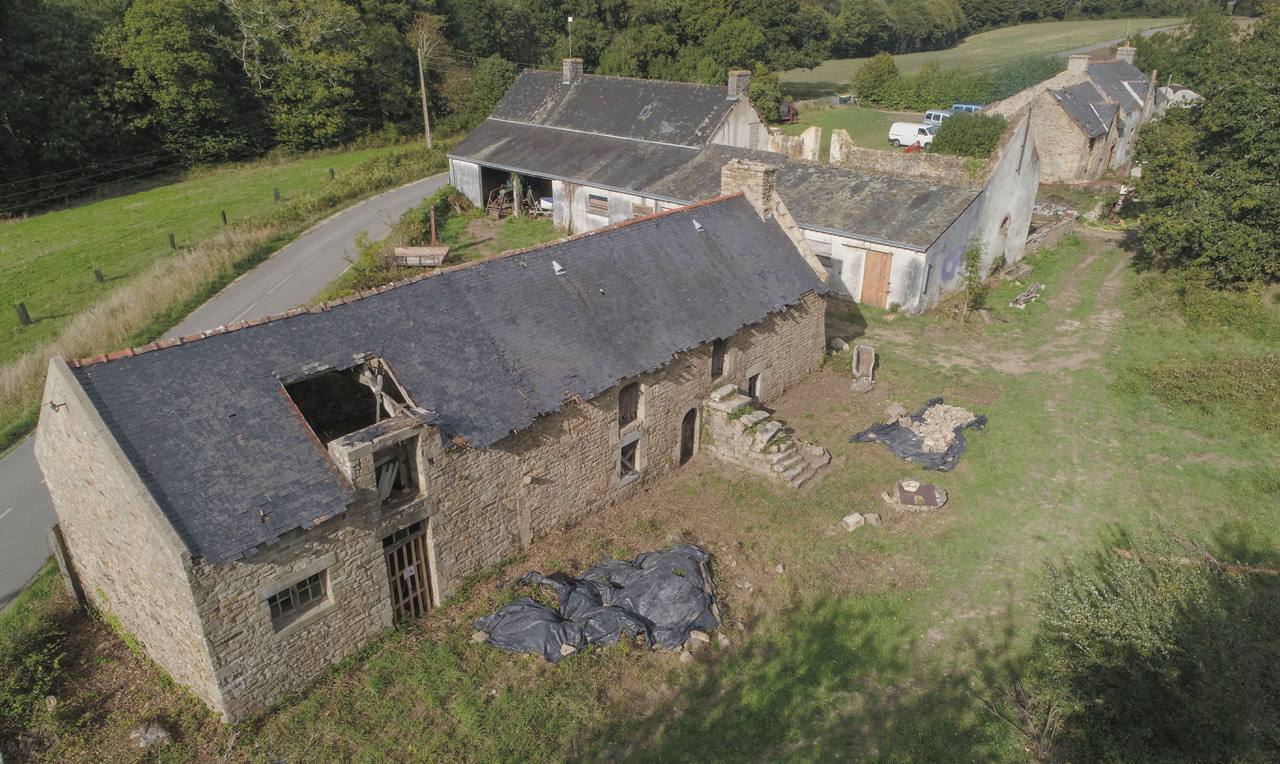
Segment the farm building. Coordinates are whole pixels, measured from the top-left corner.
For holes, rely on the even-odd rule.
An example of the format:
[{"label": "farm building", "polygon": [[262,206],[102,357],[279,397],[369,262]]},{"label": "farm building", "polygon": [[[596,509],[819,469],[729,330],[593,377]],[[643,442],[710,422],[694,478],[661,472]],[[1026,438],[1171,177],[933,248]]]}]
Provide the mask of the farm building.
[{"label": "farm building", "polygon": [[1093,61],[1085,54],[1070,56],[1066,70],[1051,78],[985,108],[982,113],[1003,115],[1007,118],[1029,110],[1045,183],[1096,180],[1108,171],[1122,166],[1131,161],[1140,127],[1167,107],[1167,97],[1155,89],[1154,73],[1150,79],[1133,65],[1135,49],[1125,45],[1118,50],[1120,58],[1113,61]]},{"label": "farm building", "polygon": [[[973,240],[985,247],[987,265],[1000,258],[1010,263],[1021,258],[1039,177],[1035,145],[1022,119],[1007,134],[982,186],[973,187],[961,161],[941,178],[925,179],[861,169],[789,161],[763,127],[756,130],[758,117],[732,117],[734,108],[749,108],[731,74],[729,89],[713,96],[705,86],[582,75],[558,77],[551,73],[525,71],[494,112],[450,154],[451,181],[475,203],[483,204],[489,193],[512,177],[548,200],[557,227],[573,232],[583,232],[717,196],[723,167],[735,159],[775,167],[776,190],[814,252],[827,268],[830,288],[848,298],[881,308],[895,304],[911,313],[932,305],[955,284],[963,250]],[[695,94],[705,99],[701,113],[683,103],[674,113],[687,116],[684,122],[666,121],[661,110]],[[750,121],[750,130],[726,131],[722,125]]]},{"label": "farm building", "polygon": [[451,595],[464,577],[519,550],[539,535],[611,504],[686,463],[698,450],[704,407],[713,390],[731,382],[763,401],[774,398],[818,366],[824,349],[824,282],[762,193],[768,168],[742,167],[724,177],[732,195],[593,233],[450,268],[340,301],[79,362],[52,361],[35,445],[76,573],[88,597],[142,643],[148,655],[227,720],[243,720],[301,686],[402,618],[418,616]]}]

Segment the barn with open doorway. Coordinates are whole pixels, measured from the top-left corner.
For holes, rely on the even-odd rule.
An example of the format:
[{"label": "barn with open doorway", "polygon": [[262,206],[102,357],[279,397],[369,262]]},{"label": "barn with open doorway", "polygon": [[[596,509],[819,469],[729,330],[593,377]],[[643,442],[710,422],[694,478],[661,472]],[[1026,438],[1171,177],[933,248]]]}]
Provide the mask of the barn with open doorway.
[{"label": "barn with open doorway", "polygon": [[82,588],[174,678],[230,721],[242,720],[279,700],[399,621],[425,616],[469,576],[570,522],[611,505],[699,456],[700,412],[714,390],[732,383],[770,401],[817,367],[824,351],[824,283],[781,224],[738,195],[402,282],[354,298],[83,361],[51,363],[36,448]]}]

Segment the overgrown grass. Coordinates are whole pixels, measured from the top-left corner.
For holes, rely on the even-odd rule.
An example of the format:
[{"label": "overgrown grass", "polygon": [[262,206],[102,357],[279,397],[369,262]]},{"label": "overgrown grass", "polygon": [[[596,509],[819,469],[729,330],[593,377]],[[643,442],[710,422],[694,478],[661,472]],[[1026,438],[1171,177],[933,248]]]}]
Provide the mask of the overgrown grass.
[{"label": "overgrown grass", "polygon": [[[76,224],[58,222],[101,205],[147,204],[175,215],[185,208],[190,229],[213,232],[198,243],[168,255],[150,248],[135,257],[127,243],[128,231],[118,232],[117,264],[130,263],[131,277],[122,276],[119,285],[96,294],[91,287],[69,302],[60,323],[31,335],[15,328],[10,334],[11,348],[20,348],[22,354],[0,367],[0,453],[33,427],[43,378],[50,357],[78,358],[146,343],[157,338],[222,287],[288,243],[312,223],[355,199],[443,170],[445,146],[430,151],[420,148],[364,152],[330,183],[326,168],[351,155],[304,160],[289,173],[321,175],[311,191],[294,193],[279,205],[254,203],[262,214],[241,219],[226,227],[194,216],[195,199],[229,199],[243,192],[236,180],[268,188],[281,170],[268,165],[243,177],[232,170],[213,174],[208,181],[194,180],[182,190],[160,189],[0,227],[0,236],[12,236],[10,229],[21,225],[46,226],[46,235],[70,236],[83,225],[82,238],[95,229],[94,218],[75,218]],[[64,255],[52,250],[42,255],[16,258],[54,285],[61,279],[78,279],[69,263],[84,255]],[[185,207],[170,207],[167,195],[181,200]],[[162,218],[151,213],[143,228]]]},{"label": "overgrown grass", "polygon": [[[926,62],[936,61],[944,68],[958,68],[970,71],[986,71],[1031,55],[1049,55],[1121,38],[1126,34],[1135,34],[1150,29],[1180,24],[1183,19],[1170,17],[1033,23],[1004,28],[970,36],[954,47],[946,50],[897,55],[893,59],[901,74],[915,74]],[[811,98],[829,94],[847,92],[854,73],[867,58],[829,60],[811,70],[797,69],[781,73],[779,77],[783,90],[797,98]]]},{"label": "overgrown grass", "polygon": [[832,129],[845,129],[855,144],[863,148],[886,150],[891,148],[888,141],[889,129],[897,121],[918,122],[923,119],[923,114],[906,112],[896,112],[856,107],[842,107],[826,110],[809,109],[801,111],[797,123],[781,126],[787,135],[798,135],[811,126],[821,127],[823,132],[820,150],[820,160],[825,162],[829,155]]},{"label": "overgrown grass", "polygon": [[51,557],[33,582],[13,600],[9,607],[0,615],[0,734],[7,735],[23,728],[51,692],[63,672],[65,652],[63,648],[64,622],[67,609],[58,568]]}]

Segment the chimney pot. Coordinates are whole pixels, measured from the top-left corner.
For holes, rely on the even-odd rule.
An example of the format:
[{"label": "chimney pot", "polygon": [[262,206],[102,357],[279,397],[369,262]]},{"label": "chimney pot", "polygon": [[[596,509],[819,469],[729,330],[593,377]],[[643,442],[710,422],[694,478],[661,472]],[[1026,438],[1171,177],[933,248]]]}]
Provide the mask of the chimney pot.
[{"label": "chimney pot", "polygon": [[734,70],[728,72],[728,98],[736,98],[740,96],[745,97],[749,95],[749,87],[751,75],[751,70]]},{"label": "chimney pot", "polygon": [[567,58],[563,60],[563,84],[569,84],[577,77],[583,74],[583,60],[580,58]]},{"label": "chimney pot", "polygon": [[1085,54],[1077,54],[1069,57],[1068,62],[1067,70],[1072,71],[1087,72],[1089,67],[1090,59],[1089,55]]},{"label": "chimney pot", "polygon": [[1118,58],[1132,64],[1134,63],[1136,56],[1136,48],[1127,44],[1116,49]]}]

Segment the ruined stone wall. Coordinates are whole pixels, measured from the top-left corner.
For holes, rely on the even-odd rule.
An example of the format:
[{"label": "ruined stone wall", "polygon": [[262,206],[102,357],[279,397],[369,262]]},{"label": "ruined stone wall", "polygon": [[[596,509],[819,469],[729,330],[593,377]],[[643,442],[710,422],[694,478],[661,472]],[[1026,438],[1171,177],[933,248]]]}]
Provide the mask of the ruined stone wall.
[{"label": "ruined stone wall", "polygon": [[1043,93],[1032,109],[1032,128],[1041,166],[1041,182],[1047,183],[1062,182],[1084,179],[1088,173],[1090,157],[1089,141],[1079,126],[1048,93]]},{"label": "ruined stone wall", "polygon": [[767,150],[771,152],[786,155],[790,161],[811,162],[818,162],[820,152],[822,129],[816,125],[807,129],[798,136],[791,136],[785,135],[780,132],[770,132],[767,143]]},{"label": "ruined stone wall", "polygon": [[1038,230],[1027,238],[1024,256],[1032,254],[1043,249],[1048,249],[1056,246],[1074,233],[1076,226],[1076,218],[1066,218],[1049,226]]},{"label": "ruined stone wall", "polygon": [[918,153],[908,154],[899,150],[887,151],[861,148],[854,143],[845,130],[833,130],[829,162],[833,166],[874,174],[919,179],[947,185],[981,185],[980,179],[969,177],[964,158],[949,155]]},{"label": "ruined stone wall", "polygon": [[[419,520],[427,523],[428,573],[435,603],[449,597],[466,577],[517,552],[537,537],[634,494],[646,483],[679,466],[681,425],[688,410],[699,411],[713,388],[729,383],[745,386],[748,376],[762,374],[764,399],[773,399],[817,367],[824,349],[824,300],[810,293],[797,305],[741,330],[728,340],[724,374],[710,379],[711,344],[681,353],[659,369],[625,381],[591,400],[570,402],[562,411],[541,417],[528,428],[482,450],[457,445],[446,450],[430,427],[418,436],[419,496],[395,506],[381,506],[360,466],[335,458],[361,491],[362,500],[345,513],[309,530],[291,531],[279,543],[242,560],[222,566],[199,566],[195,573],[195,595],[207,624],[206,632],[228,719],[241,719],[278,701],[285,693],[304,686],[328,666],[367,643],[392,623],[388,578],[381,545],[384,537]],[[266,598],[319,571],[327,572],[327,600],[281,630],[273,625]],[[620,385],[639,380],[642,390],[639,420],[619,429],[616,404]],[[637,441],[637,477],[624,479],[617,470],[621,447]]]},{"label": "ruined stone wall", "polygon": [[146,654],[215,710],[221,710],[222,701],[205,648],[201,621],[188,582],[190,556],[65,363],[56,357],[50,364],[35,443],[36,455],[46,480],[73,563],[88,600],[141,643]]}]

